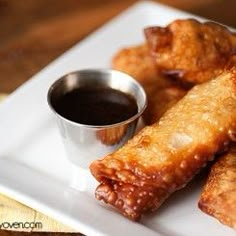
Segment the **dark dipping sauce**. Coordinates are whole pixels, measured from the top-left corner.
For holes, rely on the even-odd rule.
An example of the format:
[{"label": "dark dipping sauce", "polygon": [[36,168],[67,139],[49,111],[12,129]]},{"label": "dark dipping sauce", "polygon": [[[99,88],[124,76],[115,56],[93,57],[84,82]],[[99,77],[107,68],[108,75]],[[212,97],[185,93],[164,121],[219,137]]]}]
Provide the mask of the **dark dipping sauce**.
[{"label": "dark dipping sauce", "polygon": [[52,102],[54,109],[63,117],[80,124],[100,126],[101,125],[109,125],[121,122],[128,119],[137,114],[138,110],[137,104],[135,100],[132,96],[117,90],[109,88],[88,88],[79,88],[67,93],[63,96]]}]

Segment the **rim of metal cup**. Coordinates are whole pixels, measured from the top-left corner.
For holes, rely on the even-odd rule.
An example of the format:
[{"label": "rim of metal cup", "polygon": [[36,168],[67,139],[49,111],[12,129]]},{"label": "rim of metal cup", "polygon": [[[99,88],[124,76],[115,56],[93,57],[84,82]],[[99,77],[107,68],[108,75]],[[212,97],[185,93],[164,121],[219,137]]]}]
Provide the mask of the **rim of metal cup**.
[{"label": "rim of metal cup", "polygon": [[[50,87],[47,94],[47,102],[50,108],[54,113],[55,114],[63,120],[76,126],[88,128],[99,129],[112,128],[131,123],[132,122],[140,117],[141,117],[147,106],[147,98],[146,93],[143,88],[141,84],[138,82],[131,76],[127,74],[117,70],[109,69],[80,69],[82,70],[78,70],[70,72],[62,76],[53,83]],[[80,73],[81,72],[98,72],[114,74],[114,73],[119,74],[122,76],[125,76],[133,83],[138,87],[142,95],[144,100],[144,104],[138,112],[133,116],[126,120],[117,123],[106,125],[92,125],[84,124],[72,121],[68,119],[61,115],[56,111],[51,103],[51,95],[56,86],[62,81],[69,75]]]}]

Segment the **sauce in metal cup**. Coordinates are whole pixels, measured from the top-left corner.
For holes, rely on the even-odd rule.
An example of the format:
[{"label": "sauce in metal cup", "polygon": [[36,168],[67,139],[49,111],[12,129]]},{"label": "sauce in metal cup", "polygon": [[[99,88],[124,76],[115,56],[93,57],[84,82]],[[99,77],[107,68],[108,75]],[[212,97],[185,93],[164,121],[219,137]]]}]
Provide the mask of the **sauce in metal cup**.
[{"label": "sauce in metal cup", "polygon": [[134,135],[138,119],[144,111],[147,103],[146,99],[146,95],[141,85],[130,76],[118,71],[106,69],[87,69],[70,73],[65,75],[52,84],[48,92],[48,104],[56,116],[56,118],[69,160],[78,166],[87,169],[89,165],[92,161],[113,151],[121,146]]}]

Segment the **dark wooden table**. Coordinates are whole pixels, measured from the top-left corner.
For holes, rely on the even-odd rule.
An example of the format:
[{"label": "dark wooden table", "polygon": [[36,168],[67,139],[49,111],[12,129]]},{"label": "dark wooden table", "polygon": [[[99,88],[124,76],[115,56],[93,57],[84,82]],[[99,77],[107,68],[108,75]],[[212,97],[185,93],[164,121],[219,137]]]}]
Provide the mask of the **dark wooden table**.
[{"label": "dark wooden table", "polygon": [[[136,2],[135,0],[52,0],[0,0],[0,20],[1,24],[0,39],[0,93],[10,93],[54,59],[73,45],[85,37],[97,28],[132,4]],[[236,17],[235,13],[236,5],[236,0],[160,0],[159,2],[203,16],[230,26],[236,27]],[[1,235],[16,234],[3,231],[0,231]],[[51,235],[62,235],[60,234],[47,233]],[[30,234],[36,235],[37,233]]]},{"label": "dark wooden table", "polygon": [[[135,2],[135,0],[46,0],[26,0],[22,1],[16,0],[0,0],[0,20],[1,24],[0,37],[0,69],[1,73],[0,80],[0,93],[9,93],[13,91],[20,85],[58,56],[107,21]],[[232,26],[236,26],[236,19],[235,14],[236,4],[236,0],[162,0],[161,2],[220,22]]]}]

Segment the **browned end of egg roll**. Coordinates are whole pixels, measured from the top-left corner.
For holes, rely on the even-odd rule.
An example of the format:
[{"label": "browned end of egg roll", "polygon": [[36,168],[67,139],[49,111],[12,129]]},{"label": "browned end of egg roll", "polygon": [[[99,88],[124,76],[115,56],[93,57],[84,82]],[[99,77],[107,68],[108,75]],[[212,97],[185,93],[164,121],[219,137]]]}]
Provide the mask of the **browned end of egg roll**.
[{"label": "browned end of egg roll", "polygon": [[201,195],[199,202],[199,208],[204,212],[216,218],[222,223],[234,228],[236,228],[236,143],[231,148],[228,153],[220,157],[217,161],[212,167],[205,186]]},{"label": "browned end of egg roll", "polygon": [[138,220],[145,212],[157,209],[168,196],[175,191],[185,186],[208,161],[213,159],[215,154],[221,151],[228,145],[233,133],[236,131],[236,70],[233,69],[224,73],[215,79],[200,85],[196,86],[187,93],[188,94],[169,110],[165,114],[158,123],[146,127],[142,130],[124,146],[118,150],[106,156],[104,159],[95,161],[91,164],[90,169],[93,175],[100,183],[96,190],[96,198],[112,205],[129,218],[133,220]]},{"label": "browned end of egg roll", "polygon": [[146,39],[153,57],[155,59],[156,65],[162,73],[167,74],[186,82],[196,84],[205,82],[221,73],[230,58],[236,51],[236,34],[225,27],[219,24],[212,22],[200,22],[194,19],[177,19],[169,24],[165,27],[149,27],[144,30]]}]

